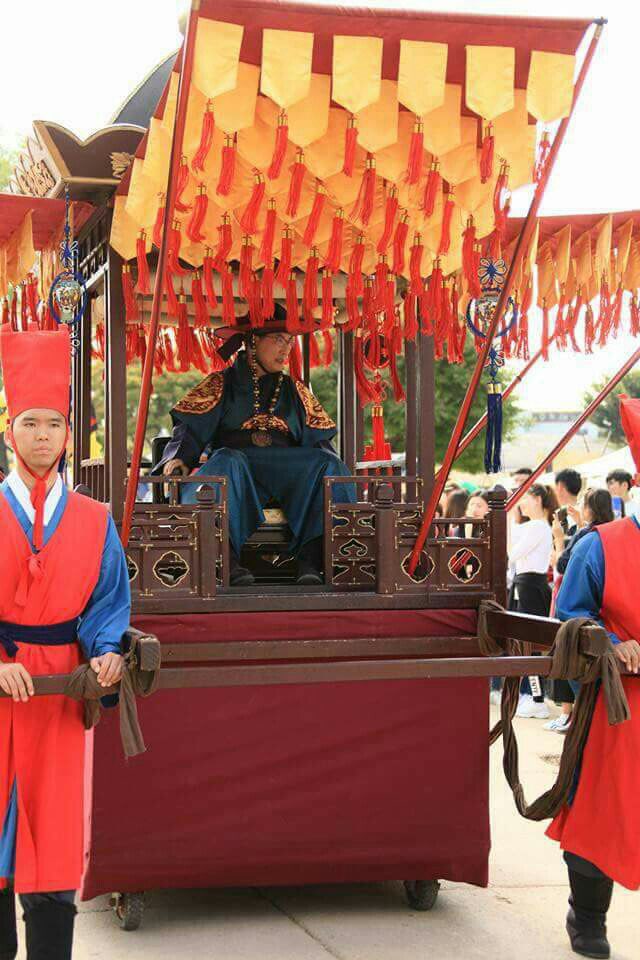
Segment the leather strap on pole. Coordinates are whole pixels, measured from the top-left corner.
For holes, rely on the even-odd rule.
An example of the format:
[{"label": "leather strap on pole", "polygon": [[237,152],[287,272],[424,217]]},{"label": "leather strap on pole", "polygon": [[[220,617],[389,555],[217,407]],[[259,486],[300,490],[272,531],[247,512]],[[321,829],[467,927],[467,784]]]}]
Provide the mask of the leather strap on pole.
[{"label": "leather strap on pole", "polygon": [[[588,735],[600,687],[605,700],[609,723],[617,724],[630,719],[630,712],[612,645],[606,631],[593,621],[586,618],[576,618],[561,624],[550,652],[553,661],[549,677],[580,681],[581,688],[575,704],[570,727],[565,739],[558,775],[553,786],[529,805],[526,801],[519,775],[518,746],[512,722],[518,705],[520,677],[505,677],[501,708],[501,719],[491,731],[490,744],[503,735],[503,768],[519,813],[526,819],[537,821],[555,816],[568,800]],[[516,656],[521,652],[520,643],[493,638],[487,627],[487,615],[491,610],[504,611],[500,605],[492,601],[484,601],[479,608],[478,635],[481,652],[488,657],[505,653]]]}]

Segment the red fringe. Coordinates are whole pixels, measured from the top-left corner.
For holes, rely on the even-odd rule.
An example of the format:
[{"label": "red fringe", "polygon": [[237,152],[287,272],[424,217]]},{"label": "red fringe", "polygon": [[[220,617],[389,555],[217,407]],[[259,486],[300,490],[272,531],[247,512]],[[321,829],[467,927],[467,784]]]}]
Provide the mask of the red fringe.
[{"label": "red fringe", "polygon": [[333,274],[339,272],[342,259],[342,251],[344,227],[344,212],[342,208],[339,208],[334,215],[331,234],[328,251],[325,263],[326,268]]},{"label": "red fringe", "polygon": [[150,280],[150,275],[146,252],[146,232],[142,230],[136,242],[137,280],[135,292],[141,295],[148,295],[151,293]]},{"label": "red fringe", "polygon": [[273,260],[273,247],[275,234],[276,218],[276,205],[274,199],[269,199],[267,209],[265,224],[260,252],[260,259],[266,264],[272,264]]},{"label": "red fringe", "polygon": [[165,273],[165,291],[167,298],[167,315],[173,317],[178,317],[178,301],[173,284],[171,273],[167,270]]},{"label": "red fringe", "polygon": [[251,283],[253,268],[253,246],[249,237],[245,236],[242,242],[240,260],[239,278],[240,282],[240,292],[242,297],[249,302],[251,297]]},{"label": "red fringe", "polygon": [[441,320],[442,311],[443,289],[443,277],[442,270],[437,260],[428,282],[428,286],[420,298],[421,316],[423,327],[423,331],[427,334],[433,334],[437,328],[438,324]]},{"label": "red fringe", "polygon": [[236,151],[234,137],[227,135],[222,150],[222,159],[220,175],[216,191],[218,195],[226,196],[230,193],[234,178],[235,173]]},{"label": "red fringe", "polygon": [[343,168],[343,173],[349,177],[353,176],[358,132],[357,129],[355,117],[351,115],[348,122],[345,138],[345,148]]},{"label": "red fringe", "polygon": [[274,271],[272,266],[267,266],[263,269],[261,285],[262,318],[269,318],[273,317],[275,308],[273,292],[274,290]]},{"label": "red fringe", "polygon": [[622,302],[623,292],[622,285],[619,284],[616,291],[611,311],[611,324],[615,337],[617,335],[620,329],[622,316]]},{"label": "red fringe", "polygon": [[251,324],[255,327],[264,327],[264,318],[262,310],[261,281],[255,272],[251,274],[250,280],[249,299],[248,299]]},{"label": "red fringe", "polygon": [[95,346],[92,352],[92,356],[101,361],[104,362],[105,358],[105,350],[104,327],[103,323],[99,323],[96,325]]},{"label": "red fringe", "polygon": [[201,275],[199,270],[196,270],[193,275],[191,287],[191,293],[194,306],[195,316],[195,327],[204,327],[208,326],[209,318],[206,303],[203,292]]},{"label": "red fringe", "polygon": [[542,339],[541,345],[542,349],[542,359],[547,362],[549,358],[549,311],[544,300],[543,304]]},{"label": "red fringe", "polygon": [[188,319],[187,306],[185,302],[181,299],[178,306],[178,322],[176,338],[178,358],[181,372],[185,372],[189,370],[191,365],[191,331]]},{"label": "red fringe", "polygon": [[364,287],[363,283],[362,268],[365,250],[364,235],[359,234],[352,250],[349,267],[349,279],[352,285],[352,292],[354,296],[362,296]]},{"label": "red fringe", "polygon": [[225,265],[221,272],[222,315],[224,325],[229,326],[235,326],[236,322],[234,305],[233,276],[231,269],[228,265]]},{"label": "red fringe", "polygon": [[393,234],[399,204],[398,201],[398,192],[396,187],[392,186],[387,196],[385,207],[385,221],[383,231],[377,245],[377,252],[380,256],[386,253]]},{"label": "red fringe", "polygon": [[208,99],[202,121],[200,142],[192,161],[192,169],[196,172],[198,171],[203,172],[205,162],[209,153],[213,140],[215,126],[213,108],[213,102]]},{"label": "red fringe", "polygon": [[333,283],[331,271],[325,268],[322,272],[322,327],[330,327],[333,323],[334,316],[333,295]]},{"label": "red fringe", "polygon": [[152,232],[152,243],[158,248],[160,248],[161,244],[165,211],[165,194],[161,193],[159,195],[161,199],[158,208]]},{"label": "red fringe", "polygon": [[441,230],[441,234],[438,252],[440,256],[448,253],[450,249],[451,239],[451,223],[454,207],[453,190],[451,187],[444,207]]},{"label": "red fringe", "polygon": [[326,198],[326,192],[324,186],[317,180],[316,188],[316,192],[313,205],[305,230],[303,237],[304,244],[308,247],[312,247]]},{"label": "red fringe", "polygon": [[391,341],[388,345],[387,351],[389,358],[389,367],[390,377],[393,389],[394,398],[397,403],[402,403],[406,401],[406,396],[404,388],[399,376],[396,357],[402,352],[402,333],[398,324],[392,330]]},{"label": "red fringe", "polygon": [[38,326],[38,311],[37,288],[37,280],[30,273],[24,288],[26,295],[31,321],[34,325]]},{"label": "red fringe", "polygon": [[354,352],[354,370],[359,400],[362,406],[377,399],[377,393],[366,375],[364,361],[363,336],[357,336],[355,341]]},{"label": "red fringe", "polygon": [[204,184],[200,184],[198,190],[199,191],[195,201],[192,215],[186,228],[186,232],[189,239],[194,243],[199,244],[204,242],[206,237],[200,232],[205,219],[208,207],[208,198],[206,192],[206,188]]},{"label": "red fringe", "polygon": [[304,162],[304,155],[302,150],[298,150],[295,163],[293,164],[288,197],[287,210],[287,215],[293,218],[297,215],[306,168]]},{"label": "red fringe", "polygon": [[175,210],[180,213],[187,213],[191,206],[182,202],[182,196],[187,186],[189,179],[189,170],[187,158],[183,155],[179,168],[176,183],[176,187]]},{"label": "red fringe", "polygon": [[385,329],[387,332],[391,330],[396,320],[395,289],[396,288],[395,277],[391,272],[387,278],[385,289],[385,298],[384,302],[385,318]]},{"label": "red fringe", "polygon": [[[332,364],[334,356],[334,341],[330,330],[323,330],[324,350],[324,354],[322,363],[324,367],[328,367]],[[331,282],[331,277],[328,278]]]},{"label": "red fringe", "polygon": [[286,289],[286,310],[287,312],[286,325],[288,332],[294,332],[300,330],[299,310],[296,279],[294,274],[291,270]]},{"label": "red fringe", "polygon": [[603,348],[606,345],[612,325],[612,307],[608,282],[606,279],[603,279],[601,285],[598,322],[599,330],[598,345]]},{"label": "red fringe", "polygon": [[365,448],[365,460],[388,460],[391,456],[391,448],[389,443],[385,441],[385,435],[383,413],[383,409],[381,405],[377,405],[372,411],[371,424],[372,422],[372,443]]},{"label": "red fringe", "polygon": [[423,202],[423,210],[425,217],[431,217],[434,212],[437,197],[441,187],[442,178],[438,168],[439,165],[437,161],[433,161],[427,177]]},{"label": "red fringe", "polygon": [[256,232],[258,216],[264,197],[266,187],[264,177],[257,170],[254,174],[254,186],[251,197],[244,211],[240,220],[240,224],[244,233],[251,235]]},{"label": "red fringe", "polygon": [[630,334],[635,337],[640,334],[640,308],[638,303],[638,299],[635,293],[632,296],[630,304]]},{"label": "red fringe", "polygon": [[318,295],[317,284],[319,268],[319,260],[317,251],[314,247],[307,261],[303,293],[302,310],[304,319],[309,329],[313,328],[314,322],[313,312],[318,305]]},{"label": "red fringe", "polygon": [[411,248],[409,269],[410,277],[410,290],[413,295],[417,296],[422,293],[424,286],[422,275],[422,260],[424,248],[422,241],[421,233],[416,232],[414,236],[414,241]]},{"label": "red fringe", "polygon": [[[138,321],[139,315],[130,266],[125,263],[122,268],[122,283],[123,297],[125,309],[125,316],[127,323],[133,323]],[[23,294],[23,303],[25,299]]]},{"label": "red fringe", "polygon": [[422,172],[424,157],[424,129],[422,121],[416,117],[412,134],[409,153],[406,179],[409,184],[415,184],[419,182]]},{"label": "red fringe", "polygon": [[282,235],[280,257],[277,271],[275,277],[278,284],[286,291],[289,285],[291,270],[291,266],[293,239],[289,228],[285,228]]},{"label": "red fringe", "polygon": [[462,250],[463,266],[463,271],[471,297],[475,299],[479,298],[482,292],[478,275],[478,260],[476,242],[476,229],[474,224],[473,217],[469,217],[466,228],[463,235],[463,246]]},{"label": "red fringe", "polygon": [[278,123],[274,151],[270,165],[267,171],[267,176],[271,179],[276,179],[280,176],[285,155],[288,143],[288,119],[285,111],[281,111],[278,118]]},{"label": "red fringe", "polygon": [[299,340],[297,336],[294,341],[293,347],[289,355],[289,371],[291,378],[295,381],[300,381],[303,379],[302,358]]},{"label": "red fringe", "polygon": [[143,323],[139,323],[137,327],[137,343],[136,350],[137,356],[140,360],[142,365],[144,365],[146,354],[147,345],[145,329]]},{"label": "red fringe", "polygon": [[361,183],[356,203],[352,212],[352,217],[354,218],[359,216],[365,226],[369,223],[373,210],[374,205],[376,174],[375,169],[375,159],[372,154],[368,154],[367,158],[366,167]]},{"label": "red fringe", "polygon": [[587,354],[593,354],[593,346],[596,338],[595,335],[595,320],[593,310],[590,303],[586,304],[585,327],[585,341],[584,352]]},{"label": "red fringe", "polygon": [[409,218],[407,213],[404,212],[397,226],[394,238],[392,272],[395,274],[403,274],[405,265],[405,251],[406,243],[409,227]]},{"label": "red fringe", "polygon": [[320,366],[320,352],[318,343],[315,334],[311,334],[309,338],[309,363],[310,369]]},{"label": "red fringe", "polygon": [[223,216],[222,222],[218,227],[218,232],[219,238],[213,263],[214,268],[221,273],[226,269],[226,263],[232,247],[233,241],[231,223],[229,215],[226,212]]},{"label": "red fringe", "polygon": [[404,333],[405,339],[413,341],[416,337],[418,330],[416,307],[416,295],[410,290],[405,292],[403,303],[404,313]]},{"label": "red fringe", "polygon": [[548,157],[551,147],[548,130],[544,130],[538,147],[536,159],[533,172],[534,183],[539,184],[542,180],[544,176]]},{"label": "red fringe", "polygon": [[482,144],[480,160],[480,170],[481,182],[484,184],[490,179],[493,173],[494,156],[495,140],[493,134],[493,128],[491,122],[486,129]]},{"label": "red fringe", "polygon": [[173,221],[178,226],[173,226],[169,232],[169,237],[167,253],[167,268],[169,273],[180,276],[185,276],[191,273],[189,269],[181,267],[179,263],[179,258],[182,238],[180,228],[178,221]]},{"label": "red fringe", "polygon": [[216,308],[218,303],[218,299],[216,294],[213,277],[213,270],[214,262],[209,252],[209,248],[207,248],[207,254],[204,258],[203,263],[203,275],[204,279],[207,303],[212,310]]},{"label": "red fringe", "polygon": [[347,331],[353,331],[359,327],[361,319],[358,301],[358,294],[355,289],[352,277],[348,277],[347,281],[345,294],[346,300],[346,307],[348,322],[343,328]]},{"label": "red fringe", "polygon": [[385,310],[386,285],[389,269],[385,258],[381,257],[378,262],[375,269],[375,289],[374,293],[375,301],[375,308],[379,310]]}]

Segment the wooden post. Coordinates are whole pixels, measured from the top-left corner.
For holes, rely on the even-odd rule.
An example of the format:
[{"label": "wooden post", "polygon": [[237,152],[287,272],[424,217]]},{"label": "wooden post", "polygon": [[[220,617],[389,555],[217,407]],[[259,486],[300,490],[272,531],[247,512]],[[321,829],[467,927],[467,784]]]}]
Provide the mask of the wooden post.
[{"label": "wooden post", "polygon": [[[419,396],[418,392],[417,345],[415,341],[405,341],[406,416],[405,427],[405,468],[407,476],[417,476],[417,454],[418,408]],[[417,487],[415,483],[407,484],[407,502],[415,502],[417,495]]]},{"label": "wooden post", "polygon": [[209,599],[215,596],[217,591],[216,574],[216,569],[218,557],[218,543],[213,515],[213,509],[216,498],[216,491],[213,485],[205,484],[199,488],[196,494],[197,503],[200,507],[197,514],[198,534],[200,594],[203,599]]},{"label": "wooden post", "polygon": [[375,491],[375,522],[376,544],[376,594],[391,594],[395,592],[395,527],[394,492],[393,485],[389,483],[376,484]]},{"label": "wooden post", "polygon": [[338,409],[338,423],[340,435],[341,456],[352,474],[355,474],[356,455],[355,434],[355,405],[354,350],[353,333],[340,331],[339,338]]},{"label": "wooden post", "polygon": [[435,462],[435,367],[433,339],[419,334],[418,355],[418,400],[417,407],[418,429],[418,475],[422,480],[421,500],[424,508],[430,497],[434,482]]},{"label": "wooden post", "polygon": [[87,307],[80,323],[79,338],[80,342],[78,350],[73,361],[73,403],[72,407],[73,453],[73,484],[74,488],[81,483],[81,461],[89,455],[90,444],[91,366],[91,340],[92,322],[91,318],[92,298],[88,297]]},{"label": "wooden post", "polygon": [[487,497],[490,508],[489,516],[490,548],[490,582],[497,602],[506,608],[507,600],[506,580],[507,568],[507,521],[505,505],[506,501],[506,491],[493,489],[488,492]]},{"label": "wooden post", "polygon": [[117,525],[122,521],[125,485],[127,474],[127,412],[126,389],[126,329],[122,288],[122,258],[109,246],[107,257],[107,268],[105,280],[105,387],[106,393],[105,416],[105,497],[110,503],[113,518]]}]

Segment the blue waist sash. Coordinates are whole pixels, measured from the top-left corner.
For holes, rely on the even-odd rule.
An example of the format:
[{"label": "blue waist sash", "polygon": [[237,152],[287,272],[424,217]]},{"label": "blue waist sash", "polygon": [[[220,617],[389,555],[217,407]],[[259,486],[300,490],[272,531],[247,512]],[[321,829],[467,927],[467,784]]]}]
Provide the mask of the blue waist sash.
[{"label": "blue waist sash", "polygon": [[53,646],[69,644],[76,641],[77,635],[78,617],[72,620],[50,625],[23,625],[0,621],[0,643],[9,657],[15,657],[18,651],[17,643]]}]

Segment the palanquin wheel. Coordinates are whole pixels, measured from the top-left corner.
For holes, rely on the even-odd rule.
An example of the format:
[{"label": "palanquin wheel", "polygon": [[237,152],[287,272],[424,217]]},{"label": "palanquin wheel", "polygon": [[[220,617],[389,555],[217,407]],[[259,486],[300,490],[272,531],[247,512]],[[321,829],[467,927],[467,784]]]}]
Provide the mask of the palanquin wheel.
[{"label": "palanquin wheel", "polygon": [[141,926],[143,918],[145,905],[144,892],[129,893],[115,894],[113,898],[113,907],[120,926],[124,931],[132,931],[136,930]]},{"label": "palanquin wheel", "polygon": [[407,901],[411,909],[419,911],[429,911],[434,907],[437,899],[440,888],[440,883],[436,880],[420,880],[416,881],[404,881],[404,885]]}]

